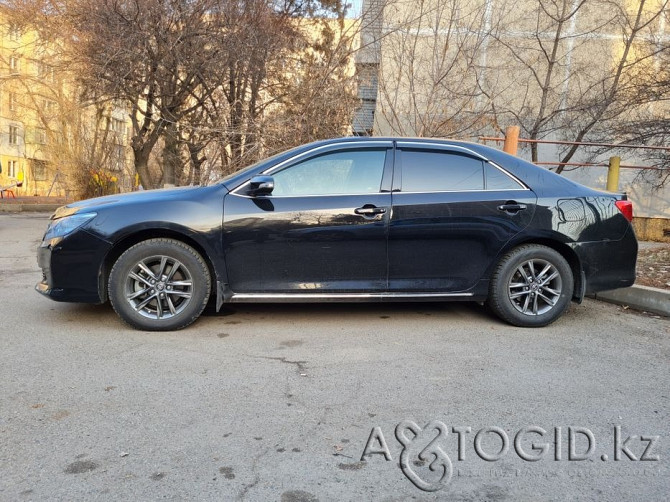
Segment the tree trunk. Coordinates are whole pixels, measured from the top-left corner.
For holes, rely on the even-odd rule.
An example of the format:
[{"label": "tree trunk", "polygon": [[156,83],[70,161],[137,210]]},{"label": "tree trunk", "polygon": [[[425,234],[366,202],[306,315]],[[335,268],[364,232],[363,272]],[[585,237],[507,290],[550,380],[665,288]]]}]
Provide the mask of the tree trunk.
[{"label": "tree trunk", "polygon": [[163,176],[164,186],[173,186],[177,184],[177,174],[180,170],[181,166],[181,161],[179,153],[179,139],[176,124],[170,123],[164,128],[164,148],[162,153],[163,167]]},{"label": "tree trunk", "polygon": [[139,181],[143,188],[148,189],[158,188],[153,180],[149,171],[148,164],[149,157],[151,150],[150,148],[133,148],[135,170],[139,177]]},{"label": "tree trunk", "polygon": [[193,142],[188,142],[187,147],[189,152],[189,156],[192,168],[191,171],[190,181],[194,184],[201,184],[202,180],[201,179],[202,172],[201,171],[202,165],[206,159],[206,158],[199,155],[203,148],[202,146]]}]

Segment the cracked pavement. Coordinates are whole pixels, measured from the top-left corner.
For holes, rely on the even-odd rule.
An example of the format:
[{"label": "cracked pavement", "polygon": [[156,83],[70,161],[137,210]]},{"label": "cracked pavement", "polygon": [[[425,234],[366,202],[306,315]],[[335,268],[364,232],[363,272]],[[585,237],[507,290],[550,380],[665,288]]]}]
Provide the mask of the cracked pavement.
[{"label": "cracked pavement", "polygon": [[[291,502],[326,500],[662,500],[670,490],[670,321],[593,301],[574,307],[558,322],[544,330],[508,327],[473,304],[240,305],[219,314],[210,313],[184,331],[165,333],[135,332],[120,322],[109,306],[59,304],[39,296],[32,288],[40,277],[34,252],[46,225],[46,215],[0,215],[0,308],[2,324],[0,331],[0,500],[273,500]],[[442,445],[454,468],[450,482],[440,491],[429,493],[417,489],[399,467],[402,446],[395,436],[396,425],[408,419],[423,427],[433,420],[445,423],[449,432]],[[556,427],[561,427],[562,460],[556,461],[553,450],[538,462],[523,461],[515,452],[515,432],[534,425],[552,433],[543,439],[533,436],[522,444],[531,452],[530,442],[552,444]],[[501,427],[510,437],[509,451],[498,461],[484,461],[475,454],[474,435],[486,427]],[[596,442],[593,454],[585,461],[569,460],[569,427],[589,428]],[[620,425],[636,460],[613,461],[613,428]],[[374,427],[382,432],[391,460],[379,453],[360,459]],[[413,448],[409,464],[422,479],[439,479]],[[659,436],[649,454],[659,459],[645,462],[641,436]],[[471,427],[464,435],[464,459],[459,461],[458,436],[451,428]],[[497,452],[501,445],[490,433],[482,443],[487,452]],[[417,442],[424,448],[435,435],[426,428]],[[581,435],[575,448],[582,453],[586,448]]]}]

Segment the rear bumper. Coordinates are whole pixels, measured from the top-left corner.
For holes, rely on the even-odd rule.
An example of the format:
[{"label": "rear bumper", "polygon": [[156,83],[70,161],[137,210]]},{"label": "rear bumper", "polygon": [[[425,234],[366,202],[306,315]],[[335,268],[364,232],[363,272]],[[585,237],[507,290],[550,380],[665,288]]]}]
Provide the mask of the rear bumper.
[{"label": "rear bumper", "polygon": [[637,241],[631,226],[623,238],[617,241],[606,241],[575,243],[573,248],[580,260],[586,283],[585,293],[589,294],[631,286],[635,281],[636,275],[635,270],[638,247]]},{"label": "rear bumper", "polygon": [[42,270],[42,279],[35,287],[36,291],[56,301],[86,303],[103,303],[105,299],[104,291],[100,291],[100,270],[105,256],[111,245],[105,241],[94,236],[85,231],[80,230],[58,242],[42,242],[38,249],[37,256],[38,265]]}]

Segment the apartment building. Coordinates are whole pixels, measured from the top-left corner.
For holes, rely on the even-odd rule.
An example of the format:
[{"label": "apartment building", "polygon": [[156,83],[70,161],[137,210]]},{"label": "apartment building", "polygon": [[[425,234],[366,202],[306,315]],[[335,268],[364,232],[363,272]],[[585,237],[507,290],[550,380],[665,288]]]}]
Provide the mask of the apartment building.
[{"label": "apartment building", "polygon": [[12,23],[0,10],[0,186],[8,186],[20,180],[23,186],[13,189],[16,195],[27,196],[42,195],[77,197],[97,172],[104,170],[121,185],[132,183],[132,153],[129,147],[130,118],[124,107],[115,103],[100,105],[86,105],[82,103],[70,71],[50,44],[41,40],[37,31]]}]

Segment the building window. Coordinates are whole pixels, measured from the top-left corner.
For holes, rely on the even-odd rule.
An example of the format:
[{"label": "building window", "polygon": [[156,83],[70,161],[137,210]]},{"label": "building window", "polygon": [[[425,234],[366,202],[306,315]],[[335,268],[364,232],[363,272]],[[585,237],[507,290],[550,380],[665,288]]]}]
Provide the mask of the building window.
[{"label": "building window", "polygon": [[44,98],[42,101],[42,108],[44,113],[48,115],[51,115],[55,113],[57,104],[55,101],[48,99]]},{"label": "building window", "polygon": [[55,74],[53,66],[52,66],[41,61],[36,61],[36,69],[38,78],[48,82],[55,82]]},{"label": "building window", "polygon": [[9,65],[11,74],[12,73],[18,73],[20,70],[20,60],[19,56],[11,55],[9,61]]},{"label": "building window", "polygon": [[126,125],[124,121],[119,119],[113,118],[112,118],[110,123],[110,127],[112,131],[119,133],[122,135],[125,134],[126,130]]},{"label": "building window", "polygon": [[21,28],[18,25],[12,24],[9,27],[9,39],[12,41],[20,41],[22,34]]},{"label": "building window", "polygon": [[31,162],[32,166],[32,173],[34,181],[45,181],[47,178],[47,166],[46,161],[33,159]]},{"label": "building window", "polygon": [[18,103],[17,96],[15,92],[9,92],[8,95],[8,107],[9,111],[14,112],[18,110]]},{"label": "building window", "polygon": [[17,175],[19,170],[18,161],[14,160],[9,160],[8,163],[8,176],[11,178],[16,178]]},{"label": "building window", "polygon": [[124,146],[120,145],[115,145],[114,148],[112,168],[116,171],[122,171],[125,166],[125,150]]},{"label": "building window", "polygon": [[9,128],[9,144],[12,145],[18,145],[18,133],[19,131],[18,126],[10,125]]},{"label": "building window", "polygon": [[35,128],[34,140],[36,144],[46,144],[47,142],[47,136],[46,129],[37,127],[39,128]]}]

